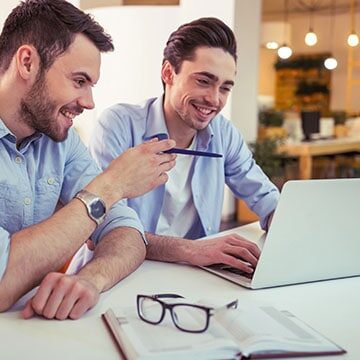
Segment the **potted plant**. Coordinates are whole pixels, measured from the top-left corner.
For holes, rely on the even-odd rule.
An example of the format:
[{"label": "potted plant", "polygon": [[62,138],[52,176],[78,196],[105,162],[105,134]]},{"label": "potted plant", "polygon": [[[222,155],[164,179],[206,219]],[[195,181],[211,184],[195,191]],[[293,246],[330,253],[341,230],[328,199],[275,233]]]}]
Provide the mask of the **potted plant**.
[{"label": "potted plant", "polygon": [[[278,148],[282,141],[278,138],[266,138],[261,140],[259,139],[255,142],[249,144],[250,149],[256,162],[262,169],[265,173],[278,188],[281,189],[283,185],[288,178],[295,178],[287,170],[293,171],[288,165],[293,163],[292,159],[286,157],[284,153],[279,153]],[[237,220],[242,223],[247,223],[259,220],[258,216],[248,208],[244,200],[237,200]]]},{"label": "potted plant", "polygon": [[280,190],[285,180],[285,165],[286,159],[283,153],[278,153],[278,147],[281,142],[281,140],[273,138],[266,138],[261,140],[259,139],[255,142],[249,145],[256,163],[260,166],[265,173],[277,186]]},{"label": "potted plant", "polygon": [[331,114],[334,120],[334,136],[337,138],[344,137],[348,135],[348,130],[346,126],[347,113],[343,110],[338,110],[336,111],[332,111],[332,113]]},{"label": "potted plant", "polygon": [[268,109],[259,112],[259,132],[258,137],[260,140],[267,139],[281,139],[286,137],[287,135],[286,129],[282,127],[284,122],[284,115],[282,111],[278,111],[274,109]]}]

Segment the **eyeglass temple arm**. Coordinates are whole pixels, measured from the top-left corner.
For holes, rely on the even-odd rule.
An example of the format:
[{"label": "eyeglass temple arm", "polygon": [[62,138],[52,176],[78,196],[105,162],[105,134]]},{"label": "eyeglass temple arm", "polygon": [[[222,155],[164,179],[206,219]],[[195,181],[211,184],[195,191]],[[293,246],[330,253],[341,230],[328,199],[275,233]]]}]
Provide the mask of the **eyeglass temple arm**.
[{"label": "eyeglass temple arm", "polygon": [[220,312],[224,310],[231,309],[236,309],[238,304],[238,299],[237,299],[233,301],[220,307],[211,309],[211,313],[212,315],[216,313]]},{"label": "eyeglass temple arm", "polygon": [[165,294],[155,294],[151,296],[156,299],[159,298],[184,298],[183,296],[176,294],[172,293],[169,293]]}]

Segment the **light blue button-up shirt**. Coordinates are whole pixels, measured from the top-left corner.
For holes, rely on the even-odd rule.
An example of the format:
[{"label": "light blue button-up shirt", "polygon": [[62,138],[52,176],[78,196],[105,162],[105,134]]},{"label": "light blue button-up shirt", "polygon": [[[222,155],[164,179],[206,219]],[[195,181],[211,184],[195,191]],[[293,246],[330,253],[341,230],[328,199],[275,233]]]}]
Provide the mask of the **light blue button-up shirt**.
[{"label": "light blue button-up shirt", "polygon": [[[53,213],[59,200],[63,204],[68,203],[78,191],[85,187],[91,180],[99,174],[100,170],[74,130],[70,129],[68,137],[65,141],[58,143],[53,141],[45,135],[39,134],[34,135],[24,140],[18,150],[16,146],[16,138],[0,119],[0,164],[1,168],[0,175],[0,279],[5,271],[9,254],[11,235],[20,230],[49,218]],[[92,240],[96,243],[109,231],[120,226],[126,226],[135,228],[143,234],[143,228],[135,212],[123,204],[117,203],[110,210],[103,224],[101,224],[91,236]]]},{"label": "light blue button-up shirt", "polygon": [[[224,183],[228,185],[236,197],[243,199],[255,213],[260,216],[262,228],[266,228],[268,215],[275,209],[279,196],[278,190],[255,162],[249,149],[240,133],[229,120],[220,114],[215,117],[207,128],[197,133],[196,150],[208,151],[223,154],[222,158],[195,157],[191,175],[192,179],[191,186],[194,204],[199,216],[199,222],[186,237],[192,239],[213,234],[219,231],[224,192]],[[142,143],[148,138],[160,133],[168,133],[163,112],[162,97],[150,99],[140,105],[119,104],[112,106],[102,114],[94,131],[90,145],[90,152],[101,167],[105,169],[114,158],[129,148]],[[136,211],[147,232],[155,233],[156,228],[162,208],[165,190],[165,186],[161,186],[156,189],[140,197],[128,200],[128,205]]]}]

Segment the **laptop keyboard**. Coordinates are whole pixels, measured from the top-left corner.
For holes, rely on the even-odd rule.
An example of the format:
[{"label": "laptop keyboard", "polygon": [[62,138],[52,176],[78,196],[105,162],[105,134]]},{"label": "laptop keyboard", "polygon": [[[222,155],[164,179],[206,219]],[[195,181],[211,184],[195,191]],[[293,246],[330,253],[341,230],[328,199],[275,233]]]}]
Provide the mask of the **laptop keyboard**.
[{"label": "laptop keyboard", "polygon": [[228,265],[222,264],[214,264],[216,265],[207,266],[216,270],[221,270],[231,272],[231,273],[245,277],[249,279],[252,279],[253,275],[253,273],[247,273],[239,269],[232,267]]}]

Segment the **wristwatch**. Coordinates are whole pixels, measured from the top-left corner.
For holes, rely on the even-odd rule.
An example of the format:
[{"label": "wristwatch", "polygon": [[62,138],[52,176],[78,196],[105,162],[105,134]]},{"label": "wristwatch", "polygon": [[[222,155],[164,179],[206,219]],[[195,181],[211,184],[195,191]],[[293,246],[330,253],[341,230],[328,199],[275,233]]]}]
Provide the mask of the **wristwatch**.
[{"label": "wristwatch", "polygon": [[99,197],[85,190],[80,190],[74,197],[82,201],[86,207],[89,217],[96,222],[97,225],[99,225],[104,221],[106,214],[106,205],[104,201]]}]

